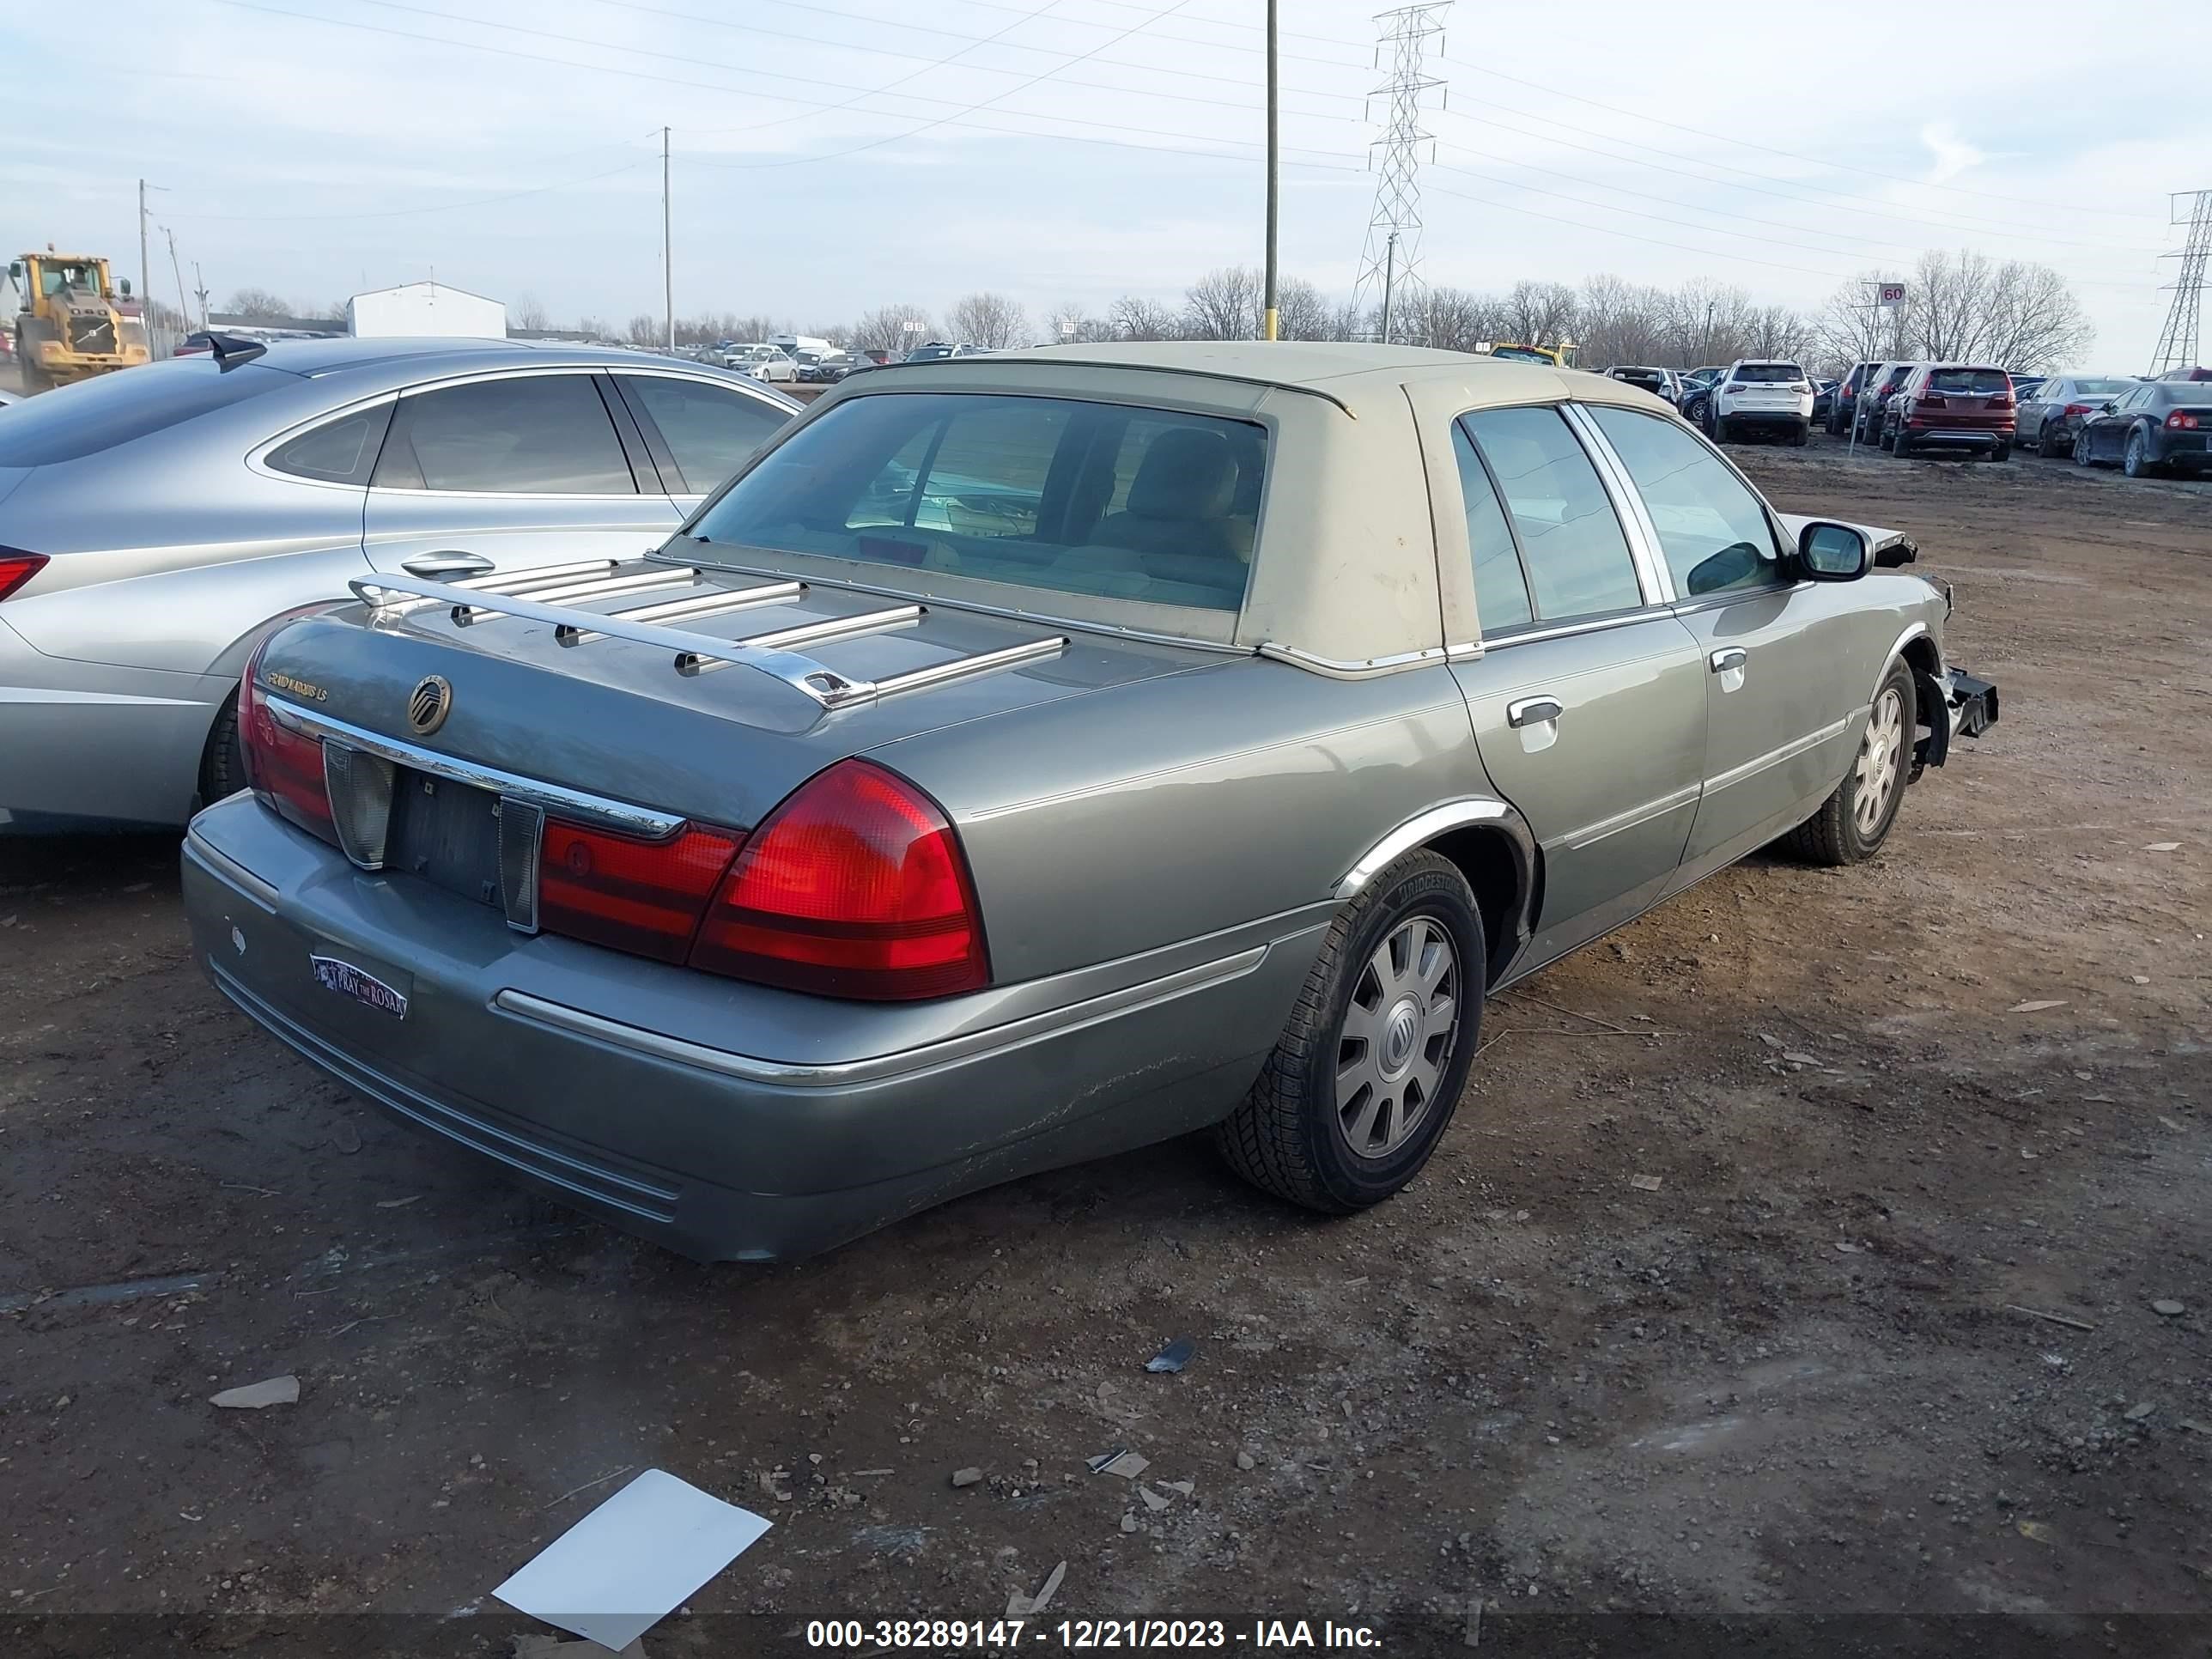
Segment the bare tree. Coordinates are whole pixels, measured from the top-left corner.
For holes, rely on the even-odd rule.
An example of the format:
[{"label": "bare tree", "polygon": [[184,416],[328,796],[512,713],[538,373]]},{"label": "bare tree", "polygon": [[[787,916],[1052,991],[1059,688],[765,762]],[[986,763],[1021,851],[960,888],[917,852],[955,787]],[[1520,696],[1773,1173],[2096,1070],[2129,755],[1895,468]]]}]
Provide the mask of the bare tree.
[{"label": "bare tree", "polygon": [[289,302],[270,291],[257,288],[244,288],[234,292],[225,309],[231,314],[256,321],[276,321],[294,315]]},{"label": "bare tree", "polygon": [[807,331],[812,337],[828,341],[832,346],[842,349],[849,343],[849,326],[842,323],[826,324],[818,323]]},{"label": "bare tree", "polygon": [[1106,321],[1110,331],[1106,337],[1127,341],[1157,341],[1175,337],[1177,332],[1177,318],[1172,309],[1161,302],[1125,294],[1109,307]]},{"label": "bare tree", "polygon": [[663,335],[660,320],[645,313],[633,315],[627,325],[626,336],[628,342],[634,346],[648,347],[660,343]]},{"label": "bare tree", "polygon": [[1499,303],[1489,298],[1449,286],[1424,286],[1393,320],[1393,332],[1407,344],[1472,353],[1478,345],[1496,340],[1503,331]]},{"label": "bare tree", "polygon": [[1278,294],[1278,325],[1279,337],[1289,340],[1329,340],[1347,337],[1337,331],[1338,310],[1311,282],[1295,276],[1280,278]]},{"label": "bare tree", "polygon": [[2021,261],[1996,262],[1970,249],[1954,257],[1933,249],[1923,254],[1907,288],[1905,325],[1920,357],[1976,362],[2025,371],[2048,368],[2085,351],[2094,331],[2064,279],[2049,267]]},{"label": "bare tree", "polygon": [[1553,346],[1573,333],[1577,322],[1577,298],[1573,289],[1562,283],[1525,280],[1516,283],[1504,302],[1504,328],[1515,342],[1530,345]]},{"label": "bare tree", "polygon": [[1187,290],[1182,331],[1188,338],[1217,340],[1251,340],[1259,337],[1263,283],[1260,274],[1243,266],[1218,268],[1206,273]]},{"label": "bare tree", "polygon": [[929,315],[918,306],[890,305],[871,309],[856,319],[851,329],[848,343],[854,349],[902,352],[921,343],[930,331]]},{"label": "bare tree", "polygon": [[1844,372],[1858,362],[1899,360],[1907,356],[1906,314],[1901,307],[1881,307],[1876,304],[1880,283],[1899,279],[1889,273],[1870,272],[1838,288],[1813,320],[1814,354],[1826,368]]},{"label": "bare tree", "polygon": [[516,328],[534,331],[548,330],[550,326],[549,314],[545,307],[534,295],[525,293],[509,310],[510,323]]},{"label": "bare tree", "polygon": [[588,314],[580,319],[576,325],[576,331],[590,341],[607,340],[612,337],[610,325],[601,319]]},{"label": "bare tree", "polygon": [[957,340],[997,349],[1026,343],[1030,323],[1022,307],[1009,297],[986,290],[964,295],[955,305],[948,319]]}]

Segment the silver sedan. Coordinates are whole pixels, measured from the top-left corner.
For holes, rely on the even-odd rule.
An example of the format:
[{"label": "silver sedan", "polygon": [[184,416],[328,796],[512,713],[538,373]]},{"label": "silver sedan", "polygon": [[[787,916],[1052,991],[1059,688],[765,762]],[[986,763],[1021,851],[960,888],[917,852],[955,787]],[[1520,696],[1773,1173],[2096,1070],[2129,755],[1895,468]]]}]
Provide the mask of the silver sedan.
[{"label": "silver sedan", "polygon": [[346,597],[349,580],[377,572],[447,579],[636,555],[659,543],[799,406],[754,379],[670,359],[614,350],[447,339],[305,341],[157,363],[51,392],[9,409],[0,426],[0,836],[99,826],[182,824],[198,805],[242,787],[234,716],[239,674],[252,649],[278,623]]}]

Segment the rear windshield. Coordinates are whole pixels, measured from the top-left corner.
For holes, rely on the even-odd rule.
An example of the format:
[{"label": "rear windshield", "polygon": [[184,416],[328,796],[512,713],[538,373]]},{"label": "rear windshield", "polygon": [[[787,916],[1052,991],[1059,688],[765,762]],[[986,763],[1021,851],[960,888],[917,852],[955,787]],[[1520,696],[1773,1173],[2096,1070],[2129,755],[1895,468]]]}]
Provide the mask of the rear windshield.
[{"label": "rear windshield", "polygon": [[2077,395],[2110,398],[2118,397],[2132,389],[2138,382],[2129,379],[2100,378],[2075,380],[2071,383]]},{"label": "rear windshield", "polygon": [[1030,587],[1227,611],[1241,605],[1251,556],[1267,452],[1266,430],[1250,422],[1134,406],[1015,396],[944,393],[880,393],[851,399],[802,428],[706,510],[691,532],[700,540],[921,569]]},{"label": "rear windshield", "polygon": [[1553,359],[1548,353],[1532,348],[1506,345],[1494,347],[1491,354],[1496,360],[1529,362],[1551,366]]},{"label": "rear windshield", "polygon": [[1748,363],[1740,365],[1732,371],[1731,378],[1739,382],[1752,383],[1787,383],[1802,380],[1805,377],[1801,367],[1790,363]]},{"label": "rear windshield", "polygon": [[27,467],[67,462],[103,452],[204,414],[298,382],[296,376],[247,363],[223,372],[206,356],[123,369],[48,392],[12,406],[0,426],[0,467]]},{"label": "rear windshield", "polygon": [[2009,377],[2003,372],[1992,369],[1939,368],[1930,371],[1928,389],[1932,393],[1948,393],[1988,397],[2009,393],[2012,388]]}]

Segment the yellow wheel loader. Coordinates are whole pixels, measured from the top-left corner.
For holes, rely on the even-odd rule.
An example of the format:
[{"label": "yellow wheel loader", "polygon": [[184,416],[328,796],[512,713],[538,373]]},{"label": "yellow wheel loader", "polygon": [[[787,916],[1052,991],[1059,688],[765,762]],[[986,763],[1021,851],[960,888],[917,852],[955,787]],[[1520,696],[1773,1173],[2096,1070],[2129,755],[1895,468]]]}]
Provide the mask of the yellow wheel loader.
[{"label": "yellow wheel loader", "polygon": [[58,253],[50,248],[46,252],[21,254],[9,267],[9,276],[20,297],[16,329],[16,352],[27,392],[33,392],[150,361],[143,320],[130,306],[130,283],[125,278],[118,300],[106,258]]}]

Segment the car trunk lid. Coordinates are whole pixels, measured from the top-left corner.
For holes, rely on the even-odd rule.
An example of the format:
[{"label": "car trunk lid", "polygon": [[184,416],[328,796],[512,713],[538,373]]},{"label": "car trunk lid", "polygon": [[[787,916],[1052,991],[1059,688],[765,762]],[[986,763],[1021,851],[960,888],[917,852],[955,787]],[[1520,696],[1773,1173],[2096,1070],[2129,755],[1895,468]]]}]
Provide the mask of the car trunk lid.
[{"label": "car trunk lid", "polygon": [[665,836],[680,821],[749,830],[801,782],[834,761],[947,726],[1204,665],[1217,653],[870,594],[832,585],[648,561],[507,576],[500,588],[376,577],[355,584],[368,603],[310,618],[273,636],[258,665],[258,686],[279,718],[324,743],[324,769],[342,843],[356,861],[410,872],[484,903],[501,903],[501,823],[508,802],[627,833]]}]

